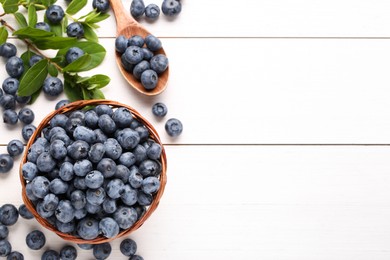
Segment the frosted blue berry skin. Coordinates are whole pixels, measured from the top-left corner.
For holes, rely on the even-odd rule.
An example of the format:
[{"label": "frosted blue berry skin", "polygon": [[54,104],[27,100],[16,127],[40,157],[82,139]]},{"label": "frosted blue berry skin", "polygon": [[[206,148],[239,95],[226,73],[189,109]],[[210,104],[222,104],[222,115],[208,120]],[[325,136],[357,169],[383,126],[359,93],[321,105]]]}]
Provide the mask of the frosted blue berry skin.
[{"label": "frosted blue berry skin", "polygon": [[125,36],[121,35],[117,37],[115,41],[115,47],[116,51],[120,53],[121,54],[123,54],[127,48],[128,46],[128,40]]},{"label": "frosted blue berry skin", "polygon": [[136,189],[140,188],[142,186],[143,178],[143,177],[139,172],[137,167],[133,167],[130,169],[130,173],[128,181],[130,185],[130,186]]},{"label": "frosted blue berry skin", "polygon": [[79,221],[79,222],[76,229],[77,233],[82,239],[87,240],[91,240],[96,238],[99,234],[99,222],[95,219],[91,217],[87,217]]},{"label": "frosted blue berry skin", "polygon": [[24,260],[24,258],[23,254],[17,251],[13,251],[7,256],[7,260]]},{"label": "frosted blue berry skin", "polygon": [[22,59],[16,56],[11,56],[6,63],[6,70],[9,76],[13,78],[18,78],[23,74],[24,70],[24,65]]},{"label": "frosted blue berry skin", "polygon": [[151,194],[143,192],[144,191],[139,191],[137,195],[138,195],[137,200],[138,204],[142,206],[147,206],[151,205],[151,204],[153,200],[153,196]]},{"label": "frosted blue berry skin", "polygon": [[68,119],[68,117],[64,114],[58,114],[54,116],[50,121],[51,128],[52,127],[59,127],[64,128]]},{"label": "frosted blue berry skin", "polygon": [[63,194],[64,194],[68,191],[69,185],[68,183],[58,178],[54,178],[50,183],[49,187],[51,192],[58,195]]},{"label": "frosted blue berry skin", "polygon": [[93,170],[93,166],[91,162],[89,160],[85,159],[77,161],[74,165],[73,168],[75,175],[80,176],[78,177],[83,177],[87,175],[87,174]]},{"label": "frosted blue berry skin", "polygon": [[162,47],[162,42],[156,37],[152,35],[147,35],[145,39],[145,43],[149,50],[153,52],[160,50]]},{"label": "frosted blue berry skin", "polygon": [[143,60],[143,52],[141,48],[137,46],[129,46],[126,50],[123,55],[124,55],[126,61],[131,64],[137,64]]},{"label": "frosted blue berry skin", "polygon": [[66,29],[66,34],[67,32],[68,37],[72,37],[81,38],[84,36],[84,28],[82,24],[78,22],[73,22],[68,25]]},{"label": "frosted blue berry skin", "polygon": [[99,171],[103,174],[104,178],[108,178],[113,177],[117,169],[116,162],[109,158],[103,158],[97,165],[97,170]]},{"label": "frosted blue berry skin", "polygon": [[59,24],[62,20],[65,14],[64,11],[61,6],[57,5],[51,5],[46,11],[45,13],[47,20],[54,24]]},{"label": "frosted blue berry skin", "polygon": [[6,173],[10,171],[13,168],[14,162],[13,158],[9,155],[7,154],[0,154],[0,173]]},{"label": "frosted blue berry skin", "polygon": [[116,131],[117,127],[115,123],[111,117],[111,116],[107,114],[104,114],[99,117],[98,124],[99,127],[104,133],[109,135],[114,133]]},{"label": "frosted blue berry skin", "polygon": [[16,94],[15,99],[18,104],[24,105],[30,102],[31,100],[31,96],[21,96],[17,95]]},{"label": "frosted blue berry skin", "polygon": [[94,245],[93,250],[93,254],[96,259],[97,260],[101,260],[108,259],[111,253],[112,249],[110,244],[108,243],[101,243],[103,244],[98,244]]},{"label": "frosted blue berry skin", "polygon": [[31,67],[33,66],[38,62],[43,59],[43,57],[39,55],[34,55],[30,58],[29,62],[29,66]]},{"label": "frosted blue berry skin", "polygon": [[109,10],[110,4],[108,0],[93,0],[92,5],[95,10],[96,8],[96,11],[101,13],[105,13]]},{"label": "frosted blue berry skin", "polygon": [[86,196],[84,192],[80,190],[76,190],[72,192],[70,198],[72,206],[77,210],[84,208],[87,202],[86,200]]},{"label": "frosted blue berry skin", "polygon": [[24,147],[23,143],[19,140],[13,140],[9,142],[7,146],[7,151],[10,156],[14,157],[19,155],[23,153]]},{"label": "frosted blue berry skin", "polygon": [[182,7],[181,1],[179,0],[164,0],[162,4],[162,11],[164,15],[172,17],[176,16],[181,13]]},{"label": "frosted blue berry skin", "polygon": [[96,189],[102,186],[103,184],[104,179],[103,174],[99,171],[95,170],[90,172],[85,176],[85,183],[88,188],[92,189]]},{"label": "frosted blue berry skin", "polygon": [[67,149],[65,143],[61,140],[53,140],[53,141],[50,145],[50,154],[53,158],[57,160],[61,160],[65,158],[67,155]]},{"label": "frosted blue berry skin", "polygon": [[145,9],[145,15],[148,19],[152,20],[156,20],[159,17],[160,13],[160,8],[155,4],[149,4]]},{"label": "frosted blue berry skin", "polygon": [[135,241],[131,239],[127,238],[128,239],[124,239],[120,244],[120,250],[123,255],[130,257],[134,255],[136,255],[135,254],[137,250],[137,245]]},{"label": "frosted blue berry skin", "polygon": [[55,77],[49,77],[47,78],[46,78],[43,84],[43,92],[47,95],[53,97],[55,97],[59,95],[63,92],[64,87],[62,82],[59,78]]},{"label": "frosted blue berry skin", "polygon": [[56,162],[54,158],[47,152],[44,152],[38,157],[37,162],[37,166],[39,170],[39,171],[47,173],[53,171],[56,166]]},{"label": "frosted blue berry skin", "polygon": [[3,122],[6,124],[13,125],[17,124],[18,120],[18,115],[15,110],[8,109],[3,112]]},{"label": "frosted blue berry skin", "polygon": [[88,152],[90,147],[88,143],[84,141],[80,140],[77,140],[67,148],[68,152],[68,155],[75,160],[79,160],[84,159],[88,157]]},{"label": "frosted blue berry skin", "polygon": [[117,160],[122,154],[122,148],[118,141],[116,139],[112,138],[108,138],[106,142],[104,143],[105,149],[105,156],[114,160]]},{"label": "frosted blue berry skin", "polygon": [[157,72],[157,74],[160,74],[164,72],[168,67],[169,62],[167,57],[165,55],[161,54],[158,54],[153,57],[152,57],[150,61],[150,65],[151,69]]},{"label": "frosted blue berry skin", "polygon": [[102,205],[104,201],[106,198],[106,193],[103,187],[100,187],[96,189],[88,189],[86,193],[86,198],[88,203],[93,205],[95,206]]},{"label": "frosted blue berry skin", "polygon": [[164,117],[168,113],[168,109],[166,105],[164,103],[158,102],[154,104],[152,108],[152,112],[155,116],[160,117]]},{"label": "frosted blue berry skin", "polygon": [[25,141],[29,141],[30,137],[32,136],[36,129],[37,128],[33,125],[29,124],[30,125],[25,125],[22,129],[22,136]]},{"label": "frosted blue berry skin", "polygon": [[9,58],[16,55],[17,51],[17,49],[15,45],[11,43],[7,43],[7,42],[0,45],[0,56],[7,58]]},{"label": "frosted blue berry skin", "polygon": [[7,226],[2,224],[0,224],[0,240],[3,240],[7,238],[9,234],[9,230]]},{"label": "frosted blue berry skin", "polygon": [[30,124],[34,121],[35,117],[34,112],[29,108],[22,108],[19,112],[18,114],[18,118],[22,123],[26,124]]},{"label": "frosted blue berry skin", "polygon": [[133,116],[131,112],[126,108],[120,107],[122,108],[119,108],[113,113],[112,118],[117,126],[121,128],[124,128],[129,127],[130,124],[133,119]]},{"label": "frosted blue berry skin", "polygon": [[35,177],[31,183],[32,185],[32,191],[35,197],[36,196],[38,198],[44,198],[49,192],[49,188],[50,182],[46,177],[42,176],[37,176],[36,179]]},{"label": "frosted blue berry skin", "polygon": [[46,210],[43,205],[43,202],[41,201],[39,201],[36,206],[36,210],[38,214],[42,217],[46,219],[48,219],[54,215],[54,210],[50,211]]},{"label": "frosted blue berry skin", "polygon": [[127,167],[129,167],[135,164],[136,160],[136,158],[134,154],[130,152],[125,152],[124,154],[123,152],[119,159],[119,162],[123,165]]},{"label": "frosted blue berry skin", "polygon": [[121,196],[124,191],[124,184],[122,180],[118,179],[113,179],[109,181],[107,185],[106,190],[108,196],[113,199],[117,199],[121,197]]},{"label": "frosted blue berry skin", "polygon": [[117,205],[116,200],[108,198],[106,198],[102,205],[103,209],[106,213],[110,214],[114,213],[117,209]]},{"label": "frosted blue berry skin", "polygon": [[142,16],[144,14],[145,10],[145,5],[143,1],[144,0],[134,0],[131,2],[130,9],[130,13],[134,18],[138,18]]},{"label": "frosted blue berry skin", "polygon": [[137,79],[139,80],[141,77],[142,73],[146,70],[150,69],[150,63],[148,61],[144,60],[135,65],[135,66],[133,70],[133,76]]},{"label": "frosted blue berry skin", "polygon": [[78,254],[76,248],[70,245],[68,245],[64,247],[60,250],[60,259],[65,260],[74,260],[76,259]]},{"label": "frosted blue berry skin", "polygon": [[79,126],[77,127],[76,127],[73,133],[73,136],[74,140],[82,140],[88,143],[88,144],[92,144],[96,142],[96,136],[95,132],[91,129],[87,127],[83,126]]},{"label": "frosted blue berry skin", "polygon": [[100,105],[96,106],[94,110],[97,114],[99,116],[103,115],[104,114],[108,114],[106,115],[112,116],[113,112],[112,108],[110,106],[106,105]]},{"label": "frosted blue berry skin", "polygon": [[176,137],[180,135],[182,133],[183,129],[183,125],[180,120],[179,120],[175,118],[172,118],[168,120],[165,125],[165,129],[168,135],[172,137]]},{"label": "frosted blue berry skin", "polygon": [[18,209],[20,217],[21,217],[25,219],[33,219],[34,217],[32,213],[28,210],[25,204],[21,204]]},{"label": "frosted blue berry skin", "polygon": [[114,213],[113,217],[114,219],[118,224],[121,229],[127,229],[131,227],[137,220],[137,213],[135,209],[131,207],[121,207]]},{"label": "frosted blue berry skin", "polygon": [[58,205],[58,206],[55,211],[55,215],[57,219],[63,223],[67,223],[71,222],[74,218],[74,209],[72,206],[70,201],[68,200],[61,200]]},{"label": "frosted blue berry skin", "polygon": [[142,256],[138,255],[134,255],[130,257],[129,260],[144,260],[144,258]]},{"label": "frosted blue berry skin", "polygon": [[38,29],[50,32],[50,28],[49,24],[48,24],[44,22],[38,22],[37,24],[36,22],[35,28]]},{"label": "frosted blue berry skin", "polygon": [[112,238],[117,236],[119,233],[119,226],[114,219],[113,219],[109,217],[105,217],[107,218],[103,218],[99,223],[99,227],[100,233],[104,236],[108,238]]},{"label": "frosted blue berry skin", "polygon": [[77,244],[81,249],[86,250],[92,250],[94,245],[92,244]]},{"label": "frosted blue berry skin", "polygon": [[126,184],[128,181],[129,175],[130,177],[130,172],[129,168],[123,165],[117,165],[117,167],[114,177],[115,175],[115,178],[119,179],[124,183]]},{"label": "frosted blue berry skin", "polygon": [[68,64],[72,63],[73,62],[85,54],[85,52],[81,49],[77,47],[71,47],[67,52],[65,56],[65,58]]},{"label": "frosted blue berry skin", "polygon": [[60,100],[60,101],[56,103],[55,108],[56,110],[60,108],[69,104],[71,102],[68,100]]},{"label": "frosted blue berry skin", "polygon": [[2,88],[5,94],[14,95],[16,95],[17,92],[19,87],[19,80],[14,78],[9,77],[5,79],[2,84]]},{"label": "frosted blue berry skin", "polygon": [[124,188],[124,190],[121,195],[121,200],[125,205],[129,206],[133,206],[137,201],[137,195],[138,191],[130,187],[130,185],[125,185]]},{"label": "frosted blue berry skin", "polygon": [[104,144],[100,143],[95,143],[97,144],[92,145],[88,153],[88,159],[93,163],[99,163],[102,159],[105,153],[105,149]]},{"label": "frosted blue berry skin", "polygon": [[31,232],[26,236],[26,243],[29,248],[33,250],[38,250],[42,248],[45,245],[46,241],[45,235],[40,231],[39,230],[35,230]]},{"label": "frosted blue berry skin", "polygon": [[157,160],[160,159],[162,151],[162,146],[156,143],[152,143],[146,150],[148,158],[153,160]]},{"label": "frosted blue berry skin", "polygon": [[157,73],[154,70],[148,69],[141,74],[141,82],[143,86],[146,90],[152,90],[156,88],[158,81],[158,77]]},{"label": "frosted blue berry skin", "polygon": [[0,209],[0,223],[2,223],[4,225],[9,226],[14,225],[17,221],[19,217],[19,214],[17,209],[14,205],[10,204],[4,204]]},{"label": "frosted blue berry skin", "polygon": [[0,105],[3,109],[7,110],[8,109],[15,109],[16,103],[15,97],[11,95],[7,94],[3,94],[0,98]]},{"label": "frosted blue berry skin", "polygon": [[57,252],[53,250],[48,250],[44,252],[41,257],[41,260],[60,260],[60,256],[59,256],[58,252]]},{"label": "frosted blue berry skin", "polygon": [[59,203],[59,200],[57,196],[51,193],[48,193],[44,198],[42,204],[43,208],[48,211],[54,211],[57,207]]},{"label": "frosted blue berry skin", "polygon": [[140,37],[142,36],[136,35],[134,35],[128,39],[128,46],[134,46],[143,47],[144,43],[145,43],[144,38]]},{"label": "frosted blue berry skin", "polygon": [[0,240],[0,255],[1,257],[5,257],[9,255],[11,253],[12,249],[12,247],[10,243],[6,240]]},{"label": "frosted blue berry skin", "polygon": [[121,130],[117,138],[118,141],[123,148],[128,150],[133,149],[138,145],[140,141],[140,137],[137,131],[127,128],[122,130]]}]

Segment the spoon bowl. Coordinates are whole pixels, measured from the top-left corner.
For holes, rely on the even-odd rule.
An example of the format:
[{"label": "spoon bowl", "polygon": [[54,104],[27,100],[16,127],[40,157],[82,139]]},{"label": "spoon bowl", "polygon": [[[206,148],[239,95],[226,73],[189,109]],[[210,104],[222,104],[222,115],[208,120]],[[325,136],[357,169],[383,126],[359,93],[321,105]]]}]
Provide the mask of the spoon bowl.
[{"label": "spoon bowl", "polygon": [[[128,38],[135,35],[138,35],[144,38],[151,33],[144,28],[136,21],[125,11],[121,0],[110,0],[111,8],[113,9],[117,25],[117,36],[122,35]],[[121,73],[129,84],[135,89],[139,92],[146,95],[151,96],[157,95],[163,92],[166,88],[169,75],[169,66],[163,73],[159,75],[157,86],[152,90],[148,90],[144,88],[140,81],[135,78],[131,73],[126,71],[122,65],[121,60],[121,54],[116,51],[116,61]],[[154,54],[161,54],[166,55],[163,48],[158,51]]]}]

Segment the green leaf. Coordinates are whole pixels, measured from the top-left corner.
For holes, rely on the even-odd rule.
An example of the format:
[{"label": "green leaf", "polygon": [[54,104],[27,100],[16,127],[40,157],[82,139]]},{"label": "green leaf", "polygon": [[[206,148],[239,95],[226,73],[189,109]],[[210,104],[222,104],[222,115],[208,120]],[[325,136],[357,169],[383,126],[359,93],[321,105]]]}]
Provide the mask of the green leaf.
[{"label": "green leaf", "polygon": [[37,21],[37,13],[36,9],[34,5],[30,4],[28,8],[28,19],[29,19],[28,23],[30,27],[34,27],[36,25]]},{"label": "green leaf", "polygon": [[61,23],[59,24],[50,24],[50,26],[51,32],[52,32],[57,36],[62,36],[63,32],[63,28]]},{"label": "green leaf", "polygon": [[98,17],[100,14],[101,13],[97,12],[95,10],[91,12],[85,17],[85,22],[89,22],[94,19]]},{"label": "green leaf", "polygon": [[53,64],[49,63],[48,66],[48,72],[50,76],[57,77],[59,72],[58,71],[58,70]]},{"label": "green leaf", "polygon": [[106,13],[102,14],[104,13],[100,13],[98,16],[90,18],[89,20],[88,17],[85,21],[89,23],[97,23],[106,19],[110,16],[110,15]]},{"label": "green leaf", "polygon": [[68,20],[67,16],[64,16],[64,17],[61,23],[62,27],[62,31],[65,32],[66,32],[66,29],[68,25]]},{"label": "green leaf", "polygon": [[51,32],[49,32],[42,30],[39,29],[28,27],[17,30],[12,34],[22,39],[27,38],[33,39],[44,38],[48,38],[53,36],[55,35]]},{"label": "green leaf", "polygon": [[85,67],[86,69],[90,64],[92,60],[91,54],[90,56],[88,53],[85,54],[73,62],[68,65],[64,68],[63,67],[63,72],[78,72],[85,71]]},{"label": "green leaf", "polygon": [[28,70],[30,68],[29,61],[30,60],[32,56],[36,55],[35,53],[29,50],[27,50],[27,51],[23,53],[20,57],[22,60],[24,64],[25,70]]},{"label": "green leaf", "polygon": [[5,0],[3,4],[3,8],[5,13],[14,13],[18,11],[19,0]]},{"label": "green leaf", "polygon": [[87,40],[95,42],[98,42],[98,37],[94,30],[95,29],[93,29],[89,26],[90,25],[86,23],[82,23],[84,30],[84,36]]},{"label": "green leaf", "polygon": [[27,22],[23,14],[22,14],[18,12],[14,13],[14,16],[20,28],[24,28],[28,26]]},{"label": "green leaf", "polygon": [[66,95],[71,102],[78,100],[82,100],[83,99],[83,95],[80,88],[76,87],[72,87],[70,83],[66,80],[65,79],[64,86],[64,91]]},{"label": "green leaf", "polygon": [[55,0],[41,0],[40,2],[47,7],[48,7],[55,3],[57,1]]},{"label": "green leaf", "polygon": [[32,66],[21,79],[19,88],[18,93],[18,95],[23,96],[27,96],[31,95],[37,91],[42,87],[42,85],[48,74],[48,61],[47,59],[43,59]]},{"label": "green leaf", "polygon": [[0,27],[0,44],[2,44],[6,42],[8,38],[8,32],[5,27]]},{"label": "green leaf", "polygon": [[57,37],[50,37],[38,39],[33,40],[33,42],[38,48],[42,50],[51,49],[61,49],[66,48],[68,49],[73,46],[77,43],[77,39],[75,38],[65,37],[61,37],[55,36]]},{"label": "green leaf", "polygon": [[98,74],[91,77],[88,77],[82,78],[75,83],[81,84],[79,83],[81,83],[85,84],[89,90],[97,88],[102,88],[109,84],[110,80],[110,79],[108,76],[100,74]]},{"label": "green leaf", "polygon": [[93,99],[105,99],[105,97],[103,93],[100,89],[94,89],[93,92],[93,96],[92,94]]},{"label": "green leaf", "polygon": [[66,13],[73,15],[80,11],[87,3],[89,1],[85,0],[79,0],[75,1],[72,1],[68,6],[66,10]]},{"label": "green leaf", "polygon": [[31,99],[29,103],[30,104],[32,104],[36,101],[40,94],[42,89],[42,87],[40,87],[36,92],[31,95]]}]

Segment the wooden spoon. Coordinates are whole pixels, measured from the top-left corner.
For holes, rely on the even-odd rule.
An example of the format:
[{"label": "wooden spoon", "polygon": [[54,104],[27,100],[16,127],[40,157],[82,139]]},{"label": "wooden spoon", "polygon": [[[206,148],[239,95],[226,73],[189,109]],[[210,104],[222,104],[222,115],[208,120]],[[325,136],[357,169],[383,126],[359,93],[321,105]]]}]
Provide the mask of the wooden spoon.
[{"label": "wooden spoon", "polygon": [[[151,33],[149,32],[130,16],[129,10],[125,10],[121,1],[122,0],[110,0],[110,4],[115,16],[117,25],[117,36],[122,35],[128,38],[134,35],[138,35],[144,38]],[[166,87],[169,75],[169,65],[166,71],[159,75],[159,79],[156,88],[152,90],[146,90],[142,85],[140,81],[135,78],[132,74],[126,71],[123,67],[121,63],[121,55],[118,53],[116,53],[116,60],[119,68],[122,74],[129,84],[139,92],[149,96],[157,95],[164,91]],[[156,53],[166,55],[163,48]]]}]

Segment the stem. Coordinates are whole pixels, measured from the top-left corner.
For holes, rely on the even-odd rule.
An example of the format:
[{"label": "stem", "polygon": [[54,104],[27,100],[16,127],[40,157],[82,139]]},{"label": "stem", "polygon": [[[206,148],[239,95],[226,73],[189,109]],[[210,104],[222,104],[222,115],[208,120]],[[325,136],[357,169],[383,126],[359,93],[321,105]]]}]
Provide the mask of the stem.
[{"label": "stem", "polygon": [[71,15],[65,12],[66,16],[75,22],[78,22],[78,19],[75,18]]},{"label": "stem", "polygon": [[[57,64],[53,62],[51,62],[51,59],[44,54],[30,41],[26,39],[18,39],[21,40],[31,49],[38,54],[46,59],[62,73],[63,72],[61,67]],[[6,20],[0,19],[0,23],[4,26],[6,27],[13,32],[16,30],[5,21]]]},{"label": "stem", "polygon": [[0,17],[2,17],[6,15],[6,13],[2,13],[1,15],[0,13]]}]

